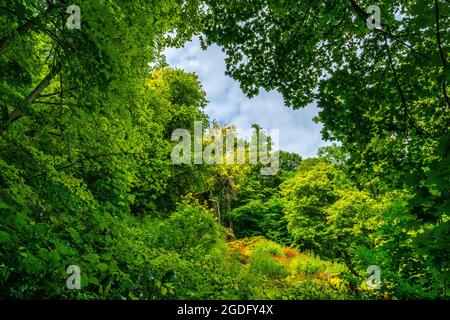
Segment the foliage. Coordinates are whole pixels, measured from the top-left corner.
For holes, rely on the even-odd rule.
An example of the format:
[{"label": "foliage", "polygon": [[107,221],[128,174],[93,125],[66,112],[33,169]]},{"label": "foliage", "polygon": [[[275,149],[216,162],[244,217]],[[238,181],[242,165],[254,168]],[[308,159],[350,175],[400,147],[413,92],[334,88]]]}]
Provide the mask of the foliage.
[{"label": "foliage", "polygon": [[[367,28],[367,21],[370,15],[366,10],[372,3],[366,0],[334,1],[257,1],[229,0],[225,1],[205,1],[210,9],[205,20],[205,46],[214,43],[220,45],[227,54],[227,73],[240,82],[243,91],[250,96],[256,95],[261,88],[279,91],[283,96],[287,106],[301,108],[316,100],[320,111],[315,120],[323,125],[323,136],[326,140],[338,142],[342,151],[333,153],[344,172],[360,188],[368,188],[374,198],[390,191],[405,191],[412,194],[408,201],[408,212],[418,218],[410,220],[414,225],[409,227],[421,229],[421,236],[415,239],[423,254],[431,257],[432,263],[442,279],[444,287],[448,285],[449,227],[449,130],[450,86],[449,51],[449,6],[447,1],[406,1],[384,0],[377,3],[381,11],[381,28]],[[318,243],[314,236],[303,235],[308,246],[317,247]]]},{"label": "foliage", "polygon": [[[448,238],[450,229],[449,42],[449,9],[447,1],[381,1],[382,29],[367,29],[366,0],[332,1],[193,0],[187,1],[77,1],[82,10],[81,29],[72,30],[66,27],[68,1],[0,0],[0,299],[372,299],[449,298],[450,275]],[[227,53],[227,73],[240,82],[243,91],[253,97],[261,88],[280,91],[287,105],[296,109],[317,101],[324,139],[336,142],[320,151],[317,158],[304,159],[298,154],[279,151],[280,169],[274,176],[260,176],[261,164],[174,165],[169,154],[176,142],[170,139],[175,128],[193,129],[197,120],[214,132],[232,131],[233,138],[242,140],[234,126],[210,122],[204,110],[208,102],[196,75],[168,67],[161,50],[168,46],[179,47],[201,31],[204,46],[216,43]],[[365,284],[369,264],[381,267],[381,290],[369,291]],[[68,266],[77,265],[81,270],[81,291],[66,288]],[[204,134],[203,145],[210,144],[214,137]],[[253,124],[257,134],[262,132],[261,126]],[[265,146],[274,149],[270,137]]]}]

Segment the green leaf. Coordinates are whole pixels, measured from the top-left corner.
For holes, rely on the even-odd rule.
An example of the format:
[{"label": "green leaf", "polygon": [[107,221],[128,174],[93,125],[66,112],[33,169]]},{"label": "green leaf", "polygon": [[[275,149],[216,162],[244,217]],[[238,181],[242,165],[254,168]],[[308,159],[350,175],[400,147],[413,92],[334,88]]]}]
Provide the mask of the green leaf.
[{"label": "green leaf", "polygon": [[0,243],[7,244],[8,244],[12,241],[11,240],[10,234],[4,231],[0,231]]},{"label": "green leaf", "polygon": [[49,228],[47,224],[39,223],[34,226],[34,227],[37,232],[42,235],[44,235],[48,233],[48,230]]},{"label": "green leaf", "polygon": [[0,209],[10,209],[11,207],[5,203],[4,202],[0,202]]},{"label": "green leaf", "polygon": [[101,272],[106,272],[108,269],[108,265],[105,263],[101,263],[97,264],[97,269]]}]

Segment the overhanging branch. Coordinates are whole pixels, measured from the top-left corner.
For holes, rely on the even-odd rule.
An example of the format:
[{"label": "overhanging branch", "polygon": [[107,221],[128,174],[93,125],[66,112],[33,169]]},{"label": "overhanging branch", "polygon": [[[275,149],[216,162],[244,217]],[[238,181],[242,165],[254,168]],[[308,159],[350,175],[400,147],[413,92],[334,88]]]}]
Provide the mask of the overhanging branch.
[{"label": "overhanging branch", "polygon": [[[24,105],[25,103],[25,108],[32,104],[39,96],[44,90],[46,88],[50,85],[51,80],[53,79],[55,75],[59,73],[61,69],[61,64],[59,63],[51,69],[51,71],[47,75],[33,90],[27,97],[25,100]],[[23,112],[22,108],[17,108],[10,114],[9,118],[9,122],[11,123],[19,119],[19,118],[23,116]]]}]

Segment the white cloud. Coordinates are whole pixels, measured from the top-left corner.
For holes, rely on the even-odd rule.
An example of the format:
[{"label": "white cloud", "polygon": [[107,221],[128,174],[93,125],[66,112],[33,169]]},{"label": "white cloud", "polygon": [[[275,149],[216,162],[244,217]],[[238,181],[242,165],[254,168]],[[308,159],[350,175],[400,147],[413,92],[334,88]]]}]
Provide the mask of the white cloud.
[{"label": "white cloud", "polygon": [[256,97],[250,99],[241,91],[238,83],[229,77],[225,75],[225,55],[218,46],[211,46],[205,52],[201,49],[198,39],[194,37],[194,40],[186,44],[184,48],[179,49],[169,48],[165,52],[169,65],[197,74],[207,95],[209,102],[206,112],[211,118],[223,123],[228,123],[244,130],[250,128],[253,123],[257,123],[265,129],[279,129],[281,150],[298,153],[304,157],[314,157],[319,147],[326,145],[320,134],[321,126],[313,122],[312,118],[317,114],[318,110],[316,106],[312,105],[300,110],[294,110],[285,106],[281,95],[277,92],[269,92],[263,91]]}]

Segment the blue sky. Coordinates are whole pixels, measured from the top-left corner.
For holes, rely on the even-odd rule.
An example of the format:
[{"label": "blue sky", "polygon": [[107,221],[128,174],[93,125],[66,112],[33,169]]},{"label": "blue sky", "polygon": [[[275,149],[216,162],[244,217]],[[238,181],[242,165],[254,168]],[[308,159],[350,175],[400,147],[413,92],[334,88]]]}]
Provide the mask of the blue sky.
[{"label": "blue sky", "polygon": [[265,129],[279,129],[280,149],[297,153],[305,157],[315,157],[318,148],[327,144],[321,138],[321,125],[313,122],[312,118],[317,114],[318,110],[316,106],[312,105],[300,110],[294,110],[285,106],[281,95],[277,92],[271,92],[261,91],[260,95],[250,99],[240,90],[239,83],[225,75],[225,55],[218,46],[209,47],[205,52],[201,49],[198,39],[194,37],[193,41],[187,43],[184,48],[179,49],[169,48],[165,52],[169,65],[197,74],[207,95],[209,102],[206,112],[210,117],[224,124],[232,124],[243,130],[249,129],[253,123],[257,123]]}]

